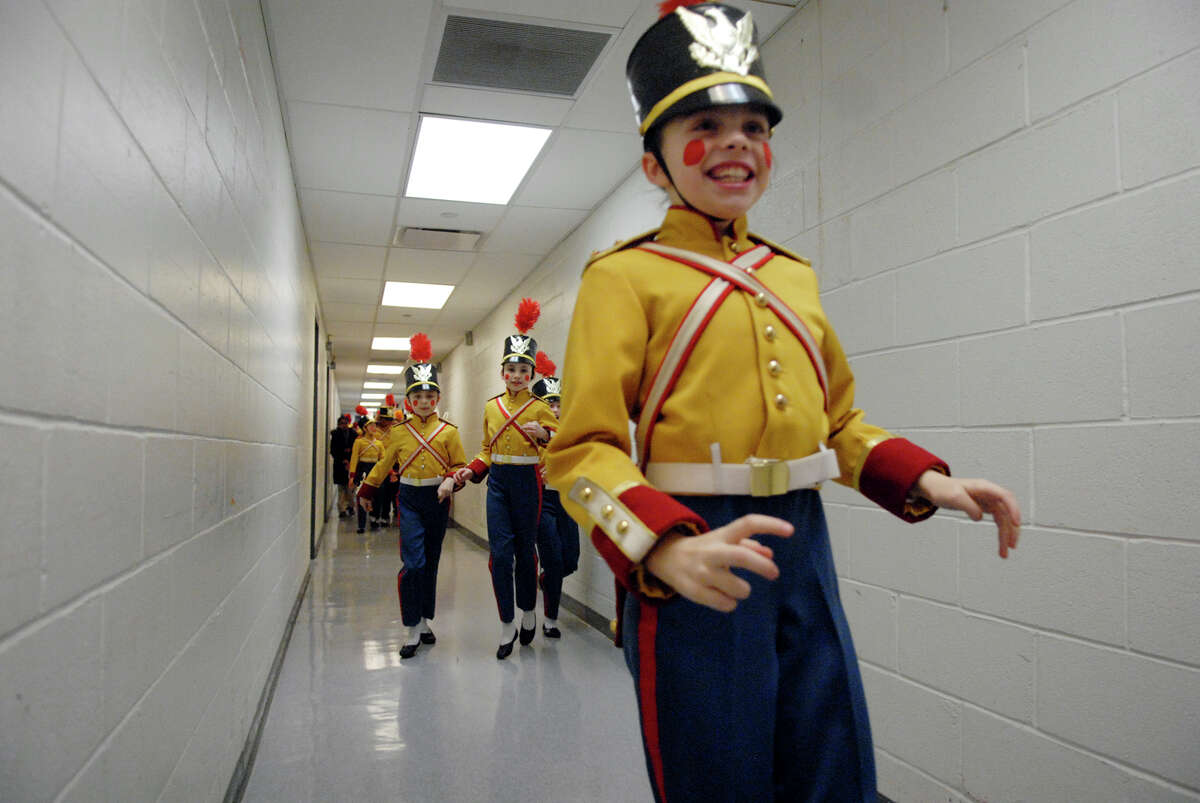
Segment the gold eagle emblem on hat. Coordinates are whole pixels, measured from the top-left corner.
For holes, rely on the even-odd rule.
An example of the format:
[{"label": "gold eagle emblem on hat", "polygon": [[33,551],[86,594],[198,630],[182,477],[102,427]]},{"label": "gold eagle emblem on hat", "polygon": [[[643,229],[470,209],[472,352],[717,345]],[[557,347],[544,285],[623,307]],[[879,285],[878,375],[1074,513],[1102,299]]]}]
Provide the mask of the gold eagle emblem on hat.
[{"label": "gold eagle emblem on hat", "polygon": [[746,76],[759,55],[753,41],[754,27],[750,12],[745,14],[736,24],[730,21],[721,8],[705,8],[698,12],[682,6],[675,11],[694,40],[689,47],[689,53],[699,66],[740,74]]},{"label": "gold eagle emblem on hat", "polygon": [[430,382],[432,378],[433,365],[429,364],[428,364],[414,366],[413,371],[414,380],[417,382]]},{"label": "gold eagle emblem on hat", "polygon": [[528,351],[530,338],[527,337],[523,338],[517,335],[512,335],[510,341],[510,343],[513,353],[518,354],[526,354]]}]

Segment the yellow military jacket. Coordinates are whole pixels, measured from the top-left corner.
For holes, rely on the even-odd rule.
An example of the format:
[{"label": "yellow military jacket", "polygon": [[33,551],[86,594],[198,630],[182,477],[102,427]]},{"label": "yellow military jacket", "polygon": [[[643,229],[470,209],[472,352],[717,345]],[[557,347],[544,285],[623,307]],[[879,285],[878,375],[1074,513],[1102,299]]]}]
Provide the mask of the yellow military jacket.
[{"label": "yellow military jacket", "polygon": [[[493,462],[501,463],[512,462],[535,464],[539,462],[543,447],[519,427],[523,424],[535,421],[552,433],[558,429],[558,421],[548,403],[525,389],[514,395],[507,391],[489,399],[485,406],[481,450],[468,466],[474,472],[476,482],[485,475]],[[506,427],[506,421],[524,406],[524,410]]]},{"label": "yellow military jacket", "polygon": [[371,438],[363,434],[355,440],[352,449],[349,470],[351,474],[355,472],[360,461],[367,463],[377,463],[383,452],[384,442],[381,437]]},{"label": "yellow military jacket", "polygon": [[[379,487],[397,462],[403,468],[402,477],[417,480],[431,480],[446,477],[466,464],[465,453],[457,427],[434,413],[424,420],[415,415],[411,415],[390,429],[382,457],[368,476],[364,479],[364,483],[373,487]],[[413,431],[420,435],[447,465],[446,469],[414,435]]]},{"label": "yellow military jacket", "polygon": [[[676,527],[704,531],[708,526],[686,506],[651,487],[631,456],[630,420],[636,420],[678,325],[712,277],[694,268],[636,247],[651,240],[728,262],[765,241],[748,233],[745,217],[734,222],[732,235],[717,233],[707,218],[687,208],[671,207],[659,229],[594,256],[585,270],[575,307],[564,360],[562,420],[547,450],[547,479],[561,494],[567,511],[592,533],[593,540],[621,581],[640,585],[638,565],[662,533]],[[740,463],[751,457],[791,460],[812,455],[824,444],[836,451],[841,483],[859,490],[896,514],[913,521],[932,514],[932,508],[917,509],[907,495],[918,475],[929,467],[945,467],[935,456],[864,421],[862,410],[854,408],[854,380],[842,347],[820,304],[816,275],[807,261],[767,242],[774,254],[753,274],[799,315],[816,343],[828,377],[823,391],[815,365],[798,337],[750,294],[736,289],[716,310],[661,409],[648,447],[651,462],[709,463],[713,444],[719,444],[722,463]],[[570,492],[582,477],[589,494],[588,508],[610,512],[594,519]]]}]

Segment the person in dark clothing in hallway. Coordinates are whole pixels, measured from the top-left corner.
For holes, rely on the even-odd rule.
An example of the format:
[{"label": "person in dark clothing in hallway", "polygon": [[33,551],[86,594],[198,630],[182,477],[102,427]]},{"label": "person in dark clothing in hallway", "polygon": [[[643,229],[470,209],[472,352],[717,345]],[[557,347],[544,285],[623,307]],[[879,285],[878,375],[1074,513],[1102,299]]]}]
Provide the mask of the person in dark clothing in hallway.
[{"label": "person in dark clothing in hallway", "polygon": [[353,444],[357,436],[355,430],[350,426],[351,416],[347,413],[338,417],[337,426],[330,433],[330,452],[333,462],[334,483],[338,490],[338,517],[343,518],[352,516],[354,512],[353,496],[350,484],[349,465]]}]

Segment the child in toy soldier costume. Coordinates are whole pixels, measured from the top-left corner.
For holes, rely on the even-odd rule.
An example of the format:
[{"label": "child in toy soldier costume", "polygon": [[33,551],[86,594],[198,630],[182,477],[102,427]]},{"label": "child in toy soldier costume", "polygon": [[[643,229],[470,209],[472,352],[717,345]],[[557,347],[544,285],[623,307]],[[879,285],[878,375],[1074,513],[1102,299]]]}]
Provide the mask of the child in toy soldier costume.
[{"label": "child in toy soldier costume", "polygon": [[[376,423],[369,421],[363,425],[363,434],[355,440],[352,450],[349,470],[351,485],[358,485],[375,467],[382,454],[384,446],[383,434]],[[364,533],[368,511],[360,505],[357,512],[357,533]],[[371,530],[379,529],[379,510],[371,510]]]},{"label": "child in toy soldier costume", "polygon": [[[746,214],[767,187],[772,164],[769,136],[782,117],[764,77],[750,15],[726,4],[672,4],[634,46],[626,73],[644,143],[643,172],[673,202],[659,228],[594,257],[584,272],[567,344],[563,419],[547,453],[548,478],[627,589],[623,623],[626,661],[635,679],[647,766],[655,797],[660,800],[874,801],[876,794],[872,745],[856,657],[839,596],[817,484],[833,478],[909,522],[928,518],[939,504],[996,519],[1001,558],[1016,545],[1021,512],[1012,493],[988,481],[951,478],[946,463],[912,443],[866,423],[854,403],[854,376],[819,301],[815,274],[805,260],[748,233]],[[637,461],[632,463],[628,421],[637,421]]]},{"label": "child in toy soldier costume", "polygon": [[[527,335],[541,312],[536,300],[522,298],[515,321],[519,334],[505,337],[500,374],[507,390],[487,401],[484,414],[482,448],[473,461],[455,475],[460,482],[488,480],[486,504],[491,574],[501,622],[497,659],[508,657],[519,634],[522,645],[530,644],[536,633],[537,569],[535,547],[540,508],[541,482],[538,468],[542,448],[558,424],[548,404],[531,393],[537,341]],[[514,608],[514,580],[516,593],[515,604],[523,611],[518,631]]]},{"label": "child in toy soldier costume", "polygon": [[[549,638],[561,638],[561,633],[557,621],[561,597],[563,580],[577,569],[579,554],[579,539],[577,525],[563,509],[557,491],[547,486],[542,490],[542,503],[537,540],[537,548],[542,570],[539,576],[539,584],[543,593],[543,634]],[[533,386],[532,393],[547,402],[556,418],[560,415],[561,381],[555,374],[556,366],[544,352],[538,351],[535,360],[535,371],[542,376]],[[544,462],[540,468],[544,475]]]},{"label": "child in toy soldier costume", "polygon": [[465,453],[456,426],[439,418],[437,408],[440,398],[437,369],[432,363],[432,346],[426,334],[418,333],[411,338],[411,356],[415,363],[406,369],[404,375],[406,400],[412,414],[392,429],[391,437],[376,468],[364,481],[359,496],[369,500],[378,486],[383,483],[394,463],[399,462],[398,516],[403,567],[396,577],[405,636],[399,652],[402,659],[412,658],[421,644],[433,644],[437,640],[429,624],[435,614],[437,574],[449,513],[448,500],[456,488],[454,473],[465,465]]}]

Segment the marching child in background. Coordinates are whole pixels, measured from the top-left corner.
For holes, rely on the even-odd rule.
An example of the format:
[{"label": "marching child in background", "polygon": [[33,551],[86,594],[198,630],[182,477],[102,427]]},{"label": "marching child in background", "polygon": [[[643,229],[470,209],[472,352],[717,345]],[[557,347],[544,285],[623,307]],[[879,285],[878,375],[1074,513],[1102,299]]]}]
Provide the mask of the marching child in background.
[{"label": "marching child in background", "polygon": [[[771,132],[783,117],[765,80],[750,15],[729,5],[676,3],[635,43],[626,70],[644,148],[642,171],[672,202],[660,227],[592,258],[583,275],[567,344],[563,419],[547,453],[548,476],[628,592],[623,613],[624,655],[635,680],[648,773],[656,800],[875,801],[873,749],[857,660],[840,600],[818,487],[830,479],[849,486],[908,522],[927,519],[939,505],[965,511],[976,521],[989,512],[997,523],[1000,557],[1016,546],[1021,511],[1010,491],[985,480],[951,478],[946,463],[912,443],[868,423],[854,405],[854,380],[844,353],[821,307],[815,274],[807,261],[748,232],[746,214],[767,188],[772,169]],[[630,421],[637,421],[636,462],[631,462]]]},{"label": "marching child in background", "polygon": [[[500,618],[498,659],[508,658],[519,635],[522,646],[531,643],[536,633],[537,566],[535,548],[540,507],[541,482],[538,467],[542,448],[558,424],[548,404],[530,393],[537,342],[527,334],[541,313],[536,300],[522,298],[515,321],[519,334],[505,337],[500,373],[506,390],[487,401],[484,413],[482,448],[472,462],[455,474],[459,482],[488,480],[486,504],[491,575]],[[523,612],[518,631],[514,608],[514,582],[516,594],[515,603]]]},{"label": "marching child in background", "polygon": [[406,398],[412,414],[393,428],[380,462],[364,482],[358,494],[369,506],[375,489],[385,480],[392,465],[399,462],[398,516],[400,531],[400,548],[403,565],[396,579],[405,633],[399,652],[401,659],[413,658],[421,644],[435,644],[437,639],[430,625],[435,615],[438,568],[449,515],[449,500],[456,487],[453,473],[465,465],[465,452],[456,426],[439,418],[437,411],[440,393],[436,366],[432,364],[432,346],[426,334],[418,333],[411,338],[411,358],[416,362],[406,369],[404,376]]},{"label": "marching child in background", "polygon": [[[548,638],[561,638],[561,632],[557,621],[564,578],[577,570],[579,554],[579,542],[577,525],[562,508],[558,492],[547,486],[542,489],[542,501],[537,540],[537,549],[542,570],[539,576],[539,584],[542,590],[544,615],[543,634]],[[533,386],[532,393],[547,403],[557,419],[560,413],[561,381],[556,375],[556,366],[544,352],[538,350],[535,360],[535,371],[542,376]],[[544,462],[539,468],[544,473]]]},{"label": "marching child in background", "polygon": [[[383,435],[375,422],[367,421],[363,426],[363,433],[353,444],[350,462],[351,485],[358,485],[364,477],[374,469],[383,452]],[[367,510],[361,504],[357,510],[358,517],[357,533],[364,533],[366,524]],[[372,511],[370,524],[372,531],[379,528],[378,512]]]}]

